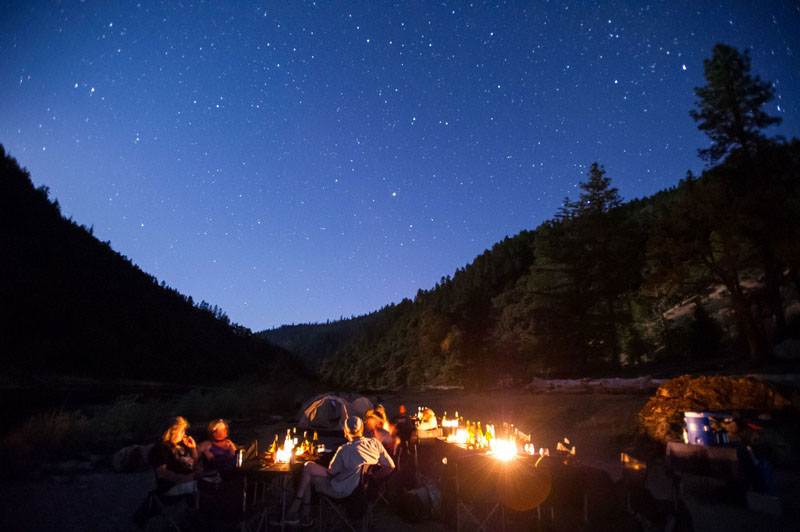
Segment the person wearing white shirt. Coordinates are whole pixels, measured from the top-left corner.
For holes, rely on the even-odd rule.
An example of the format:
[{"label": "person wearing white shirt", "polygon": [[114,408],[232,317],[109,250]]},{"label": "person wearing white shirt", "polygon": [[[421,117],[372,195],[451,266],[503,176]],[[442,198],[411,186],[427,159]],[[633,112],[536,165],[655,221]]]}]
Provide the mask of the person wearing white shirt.
[{"label": "person wearing white shirt", "polygon": [[379,440],[363,437],[364,423],[358,416],[351,416],[345,421],[344,432],[348,442],[339,448],[327,468],[312,462],[306,462],[296,496],[287,513],[285,524],[299,524],[298,514],[302,502],[303,525],[310,524],[310,501],[311,489],[334,498],[343,498],[349,496],[359,484],[362,471],[368,466],[377,464],[381,466],[377,476],[381,477],[389,474],[396,465]]}]

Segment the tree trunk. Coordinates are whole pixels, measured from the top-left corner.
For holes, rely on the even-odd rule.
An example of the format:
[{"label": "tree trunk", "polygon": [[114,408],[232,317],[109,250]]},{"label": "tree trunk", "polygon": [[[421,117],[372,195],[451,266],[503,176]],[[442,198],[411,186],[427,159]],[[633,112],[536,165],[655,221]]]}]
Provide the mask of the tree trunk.
[{"label": "tree trunk", "polygon": [[798,298],[800,295],[800,269],[796,266],[791,266],[789,274],[791,280],[794,285],[795,290]]},{"label": "tree trunk", "polygon": [[731,291],[732,305],[734,314],[736,318],[738,333],[745,340],[748,350],[748,356],[751,362],[755,364],[761,364],[770,358],[771,353],[761,327],[759,327],[757,318],[754,316],[749,303],[741,294],[735,294]]},{"label": "tree trunk", "polygon": [[786,322],[780,290],[780,281],[779,268],[774,264],[776,263],[774,255],[768,244],[764,242],[760,247],[765,274],[766,302],[774,318],[775,328],[771,335],[780,341],[784,336],[786,329]]},{"label": "tree trunk", "polygon": [[620,352],[618,335],[616,327],[617,325],[617,321],[616,312],[614,306],[614,302],[612,297],[606,297],[606,303],[609,315],[610,322],[610,328],[609,332],[610,334],[611,352],[612,358],[611,362],[614,367],[620,367]]}]

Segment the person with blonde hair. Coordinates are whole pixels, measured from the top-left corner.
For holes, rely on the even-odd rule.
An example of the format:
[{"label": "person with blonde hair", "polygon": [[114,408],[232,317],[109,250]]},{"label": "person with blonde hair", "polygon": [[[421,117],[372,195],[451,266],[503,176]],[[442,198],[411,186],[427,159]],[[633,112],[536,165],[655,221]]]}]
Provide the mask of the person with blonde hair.
[{"label": "person with blonde hair", "polygon": [[378,411],[370,409],[366,412],[365,417],[363,436],[366,437],[375,438],[382,443],[385,448],[391,453],[394,447],[394,439],[389,431],[384,428],[384,423],[385,415],[383,418]]},{"label": "person with blonde hair", "polygon": [[160,442],[153,447],[150,454],[150,461],[155,470],[158,490],[166,495],[178,495],[195,492],[196,487],[196,480],[201,477],[202,472],[198,465],[197,447],[193,438],[185,433],[190,424],[183,418],[178,416],[164,433]]},{"label": "person with blonde hair", "polygon": [[209,423],[207,429],[208,435],[208,439],[200,443],[197,447],[198,454],[204,461],[207,467],[219,471],[227,471],[235,468],[236,462],[235,454],[236,452],[236,446],[228,437],[229,425],[222,419],[218,419]]},{"label": "person with blonde hair", "polygon": [[417,431],[431,431],[437,429],[438,425],[437,419],[434,412],[431,408],[426,407],[422,411],[422,419],[418,422],[417,427]]}]

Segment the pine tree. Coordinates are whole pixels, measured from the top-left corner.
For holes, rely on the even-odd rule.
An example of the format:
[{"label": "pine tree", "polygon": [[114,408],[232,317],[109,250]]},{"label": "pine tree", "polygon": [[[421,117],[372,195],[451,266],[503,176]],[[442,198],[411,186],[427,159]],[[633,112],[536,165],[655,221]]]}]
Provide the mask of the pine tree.
[{"label": "pine tree", "polygon": [[740,148],[747,158],[762,138],[761,130],[770,125],[779,123],[782,119],[770,116],[762,110],[763,105],[772,99],[773,91],[770,83],[761,81],[759,76],[750,77],[750,58],[747,50],[742,55],[735,48],[722,44],[714,46],[712,58],[704,60],[704,74],[707,82],[705,86],[695,88],[698,109],[689,111],[692,118],[701,124],[697,127],[711,138],[713,144],[708,148],[699,150],[700,157],[714,163],[735,149]]},{"label": "pine tree", "polygon": [[579,214],[604,214],[621,204],[621,200],[617,187],[611,187],[611,179],[605,176],[606,173],[604,167],[595,162],[592,164],[588,173],[588,181],[580,183],[580,187],[583,191],[580,195],[580,200],[577,207]]}]

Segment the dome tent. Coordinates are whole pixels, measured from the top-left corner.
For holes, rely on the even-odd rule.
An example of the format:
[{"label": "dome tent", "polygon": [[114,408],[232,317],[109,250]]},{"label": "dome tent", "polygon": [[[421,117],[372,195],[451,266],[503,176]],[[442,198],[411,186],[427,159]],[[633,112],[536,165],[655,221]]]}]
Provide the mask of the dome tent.
[{"label": "dome tent", "polygon": [[303,429],[332,430],[341,430],[347,417],[351,415],[355,415],[363,418],[367,410],[373,408],[372,402],[362,396],[347,396],[330,393],[326,393],[315,396],[303,405],[297,427]]}]

